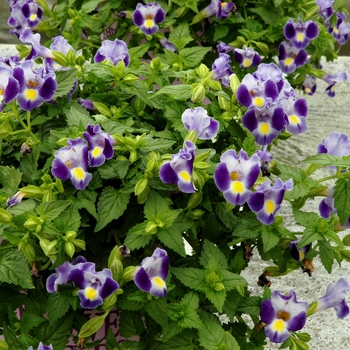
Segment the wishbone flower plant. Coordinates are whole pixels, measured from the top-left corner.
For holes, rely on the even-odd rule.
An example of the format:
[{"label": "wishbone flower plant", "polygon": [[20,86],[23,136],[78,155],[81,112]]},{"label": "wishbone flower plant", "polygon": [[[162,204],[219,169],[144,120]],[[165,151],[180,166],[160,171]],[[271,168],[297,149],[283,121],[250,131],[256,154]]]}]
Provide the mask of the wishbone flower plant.
[{"label": "wishbone flower plant", "polygon": [[[128,1],[83,1],[9,0],[9,30],[20,44],[11,56],[0,57],[0,332],[0,349],[73,350],[79,348],[112,349],[268,349],[271,342],[290,349],[318,348],[312,327],[307,327],[310,316],[319,311],[320,327],[325,328],[333,307],[341,320],[348,316],[347,295],[350,288],[345,278],[337,278],[317,301],[303,300],[299,287],[312,279],[319,283],[321,267],[331,275],[335,266],[350,262],[350,236],[344,232],[350,225],[349,193],[350,141],[345,132],[333,131],[299,164],[294,154],[305,144],[297,139],[313,122],[308,102],[321,92],[332,110],[336,102],[335,85],[348,84],[346,72],[326,71],[326,61],[336,61],[338,51],[333,48],[348,41],[349,31],[343,1],[317,0],[235,2],[218,0]],[[277,285],[291,272],[298,283],[285,295]],[[326,91],[315,91],[320,79],[327,83]],[[266,263],[252,270],[252,264],[257,258]],[[319,210],[306,209],[314,200]]]}]

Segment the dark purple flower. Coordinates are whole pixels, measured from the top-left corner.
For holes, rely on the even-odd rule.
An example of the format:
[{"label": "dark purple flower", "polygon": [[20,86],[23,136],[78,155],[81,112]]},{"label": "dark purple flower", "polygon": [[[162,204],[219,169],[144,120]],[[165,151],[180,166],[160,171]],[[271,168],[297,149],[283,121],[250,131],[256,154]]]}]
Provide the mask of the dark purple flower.
[{"label": "dark purple flower", "polygon": [[334,75],[328,74],[321,78],[325,81],[330,85],[324,90],[326,91],[328,96],[330,97],[334,97],[335,95],[335,84],[338,82],[347,81],[347,76],[346,72],[340,72]]},{"label": "dark purple flower", "polygon": [[337,212],[334,206],[334,200],[332,196],[322,199],[319,205],[319,208],[320,216],[324,218],[329,218],[331,215],[331,213],[337,214],[335,213]]},{"label": "dark purple flower", "polygon": [[130,62],[130,56],[128,52],[127,46],[125,42],[121,40],[115,39],[114,41],[108,40],[104,40],[101,47],[97,51],[94,57],[94,62],[97,63],[105,60],[109,60],[113,65],[117,65],[122,59],[127,67]]},{"label": "dark purple flower", "polygon": [[192,176],[193,170],[193,165],[195,156],[194,149],[195,151],[195,146],[190,140],[186,141],[184,149],[180,149],[179,154],[173,155],[171,160],[163,164],[160,169],[159,174],[161,181],[168,184],[175,183],[183,193],[192,193],[196,190],[193,184]]},{"label": "dark purple flower", "polygon": [[260,168],[263,176],[269,176],[270,174],[269,168],[269,164],[272,160],[273,159],[273,155],[268,151],[268,145],[264,146],[262,150],[257,150],[256,153],[259,157],[261,161],[261,165]]},{"label": "dark purple flower", "polygon": [[302,85],[302,89],[304,90],[306,94],[311,95],[313,95],[316,91],[316,77],[307,75]]},{"label": "dark purple flower", "polygon": [[277,212],[279,210],[286,190],[288,191],[292,189],[293,185],[292,179],[290,179],[284,183],[283,183],[281,179],[278,179],[272,187],[269,181],[262,184],[257,187],[256,190],[249,199],[248,204],[252,211],[258,213],[257,217],[259,221],[266,225],[269,225],[274,222],[274,219]]},{"label": "dark purple flower", "polygon": [[350,288],[348,281],[341,277],[337,282],[333,282],[327,287],[326,294],[317,301],[317,307],[315,312],[324,310],[333,307],[335,310],[338,318],[343,319],[349,315],[349,308],[346,302],[345,297],[347,292]]},{"label": "dark purple flower", "polygon": [[55,78],[55,72],[47,67],[40,67],[36,70],[33,70],[33,61],[29,60],[30,61],[24,61],[19,67],[15,67],[13,71],[13,75],[20,85],[20,90],[17,99],[19,106],[26,111],[30,111],[40,106],[46,101],[50,101],[55,93],[57,86]]},{"label": "dark purple flower", "polygon": [[106,132],[102,132],[100,125],[95,125],[88,124],[86,133],[84,131],[84,135],[89,145],[90,149],[88,154],[89,162],[89,166],[96,167],[102,165],[105,161],[111,159],[114,154],[113,146],[116,142],[114,138],[110,134]]},{"label": "dark purple flower", "polygon": [[316,23],[310,20],[309,20],[304,23],[299,19],[297,24],[289,18],[287,23],[284,28],[284,35],[286,39],[290,41],[293,46],[299,49],[303,49],[307,47],[312,39],[316,38],[318,34],[318,27]]},{"label": "dark purple flower", "polygon": [[277,343],[283,342],[290,337],[290,331],[296,331],[301,329],[304,327],[306,320],[306,312],[308,308],[308,304],[305,302],[298,302],[295,293],[292,289],[288,295],[283,295],[278,291],[272,292],[271,298],[262,302],[260,306],[260,317],[263,323],[267,325],[264,329],[266,335],[272,342]]},{"label": "dark purple flower", "polygon": [[203,140],[212,139],[210,140],[214,141],[220,126],[219,122],[214,119],[213,117],[209,117],[206,110],[201,107],[197,107],[190,109],[186,109],[182,115],[182,121],[184,125],[187,130],[196,130],[198,134],[198,139]]},{"label": "dark purple flower", "polygon": [[225,42],[220,42],[217,46],[218,52],[221,53],[227,53],[233,51],[233,47],[231,45],[227,44],[223,43]]},{"label": "dark purple flower", "polygon": [[290,253],[291,255],[296,261],[301,262],[305,257],[311,248],[311,243],[304,246],[300,248],[298,248],[298,245],[301,240],[300,237],[299,239],[291,241],[289,244]]},{"label": "dark purple flower", "polygon": [[26,28],[21,31],[19,38],[19,40],[23,42],[24,44],[31,45],[32,49],[30,55],[26,58],[29,59],[35,59],[39,57],[50,58],[54,58],[53,54],[51,50],[45,47],[40,44],[41,39],[41,35],[38,33],[33,33],[30,28]]},{"label": "dark purple flower", "polygon": [[244,44],[244,49],[234,49],[234,56],[235,60],[239,63],[241,68],[247,68],[251,66],[257,66],[261,63],[261,59],[260,55],[251,48],[247,48]]},{"label": "dark purple flower", "polygon": [[287,125],[286,127],[289,132],[295,135],[306,131],[307,128],[306,119],[308,112],[308,108],[307,101],[303,98],[296,100],[291,98],[289,99],[285,99],[281,101],[287,120]]},{"label": "dark purple flower", "polygon": [[13,77],[13,70],[9,67],[0,64],[0,113],[3,109],[3,103],[7,104],[16,98],[20,91],[20,85],[18,81]]},{"label": "dark purple flower", "polygon": [[223,192],[224,198],[230,203],[234,205],[242,205],[249,200],[252,194],[250,187],[252,187],[258,178],[260,171],[260,159],[257,154],[253,154],[251,158],[249,158],[246,152],[241,149],[238,155],[237,155],[235,150],[230,149],[221,155],[220,160],[221,161],[216,168],[214,174],[214,181],[219,190]]},{"label": "dark purple flower", "polygon": [[334,10],[332,6],[334,2],[334,0],[316,0],[316,5],[320,7],[319,14],[323,17],[324,21],[328,21],[334,12]]},{"label": "dark purple flower", "polygon": [[64,147],[60,149],[55,152],[55,158],[52,164],[52,174],[63,181],[70,179],[72,183],[77,190],[84,190],[87,186],[92,178],[92,173],[87,172],[88,164],[88,147],[85,141],[81,137],[74,140],[70,139],[68,141],[68,147]]},{"label": "dark purple flower", "polygon": [[[47,346],[45,345],[41,342],[40,342],[38,347],[37,350],[53,350],[53,346],[51,344]],[[29,350],[33,350],[33,347],[31,346],[27,349]]]},{"label": "dark purple flower", "polygon": [[284,130],[287,123],[284,111],[282,107],[266,106],[260,109],[254,108],[247,111],[242,118],[242,123],[247,129],[251,131],[256,140],[259,145],[267,145],[271,144],[274,139]]},{"label": "dark purple flower", "polygon": [[93,101],[91,100],[80,98],[78,98],[77,102],[85,108],[85,109],[90,110],[94,110],[96,109],[93,104]]},{"label": "dark purple flower", "polygon": [[329,26],[328,31],[332,34],[333,38],[337,40],[340,45],[344,44],[348,41],[349,37],[350,29],[350,24],[344,21],[347,17],[345,13],[343,12],[338,12],[336,13],[337,17],[337,21],[334,27]]},{"label": "dark purple flower", "polygon": [[331,132],[331,133],[328,138],[324,139],[320,145],[318,145],[317,152],[320,153],[326,153],[342,157],[342,156],[346,156],[350,154],[350,142],[347,136],[348,135],[342,134],[344,133]]},{"label": "dark purple flower", "polygon": [[307,52],[303,49],[299,49],[290,45],[288,42],[284,41],[279,45],[279,56],[278,54],[279,61],[279,65],[283,73],[289,74],[295,71],[297,67],[301,66],[305,64],[307,60]]},{"label": "dark purple flower", "polygon": [[156,2],[152,3],[148,3],[145,5],[138,3],[135,10],[132,15],[132,18],[135,25],[139,27],[142,32],[147,35],[152,35],[157,32],[159,28],[158,24],[162,23],[165,19],[165,12],[161,6]]},{"label": "dark purple flower", "polygon": [[22,199],[24,198],[25,194],[24,192],[18,191],[15,195],[7,199],[6,204],[8,208],[11,207],[12,207],[20,203],[21,203]]},{"label": "dark purple flower", "polygon": [[218,0],[212,0],[210,4],[205,8],[202,10],[206,16],[206,17],[210,17],[214,15],[215,14],[218,19],[227,17],[234,6],[234,4],[235,3]]},{"label": "dark purple flower", "polygon": [[166,49],[170,51],[175,52],[177,51],[176,46],[168,41],[168,39],[164,38],[159,40],[163,47]]},{"label": "dark purple flower", "polygon": [[214,62],[212,66],[213,74],[213,79],[217,80],[221,79],[223,85],[228,86],[230,86],[229,78],[232,73],[230,64],[231,62],[229,55],[228,55],[224,53],[220,53],[219,56]]},{"label": "dark purple flower", "polygon": [[151,257],[147,257],[142,260],[141,265],[136,269],[134,277],[134,281],[138,288],[145,292],[149,292],[151,295],[159,297],[164,297],[167,291],[165,280],[167,278],[170,261],[166,251],[160,248],[156,248]]}]

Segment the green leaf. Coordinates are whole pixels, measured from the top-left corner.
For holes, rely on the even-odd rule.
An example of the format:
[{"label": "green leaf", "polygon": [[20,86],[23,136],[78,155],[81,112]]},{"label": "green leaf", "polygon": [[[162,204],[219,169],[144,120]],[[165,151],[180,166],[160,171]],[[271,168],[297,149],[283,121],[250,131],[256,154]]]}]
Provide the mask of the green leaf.
[{"label": "green leaf", "polygon": [[166,326],[168,319],[168,312],[167,303],[165,299],[164,298],[160,298],[158,299],[153,299],[149,302],[145,308],[146,312],[148,313],[150,317],[163,327],[164,326]]},{"label": "green leaf", "polygon": [[69,127],[73,127],[77,128],[80,132],[86,131],[86,128],[88,124],[95,124],[95,123],[93,119],[89,117],[89,114],[84,108],[77,104],[77,105],[72,106],[66,115],[67,117],[67,123]]},{"label": "green leaf", "polygon": [[207,288],[207,284],[205,280],[205,271],[200,269],[194,268],[179,268],[171,267],[171,271],[175,276],[177,278],[186,286],[192,289],[199,291],[205,291]]},{"label": "green leaf", "polygon": [[224,38],[228,35],[229,31],[229,27],[221,25],[217,26],[216,25],[214,32],[214,42],[215,42],[220,39]]},{"label": "green leaf", "polygon": [[226,203],[218,203],[215,208],[216,212],[217,215],[221,222],[225,225],[228,230],[232,231],[238,222],[239,221],[237,217],[233,214],[232,210],[228,211],[227,211],[226,207]]},{"label": "green leaf", "polygon": [[216,291],[215,290],[208,287],[207,287],[205,291],[204,292],[206,296],[214,305],[220,314],[221,312],[222,314],[222,309],[226,299],[226,290]]},{"label": "green leaf", "polygon": [[102,315],[96,316],[86,322],[82,327],[79,332],[78,337],[81,338],[87,338],[98,331],[103,325],[108,314],[108,312],[106,312]]},{"label": "green leaf", "polygon": [[72,69],[68,70],[60,70],[56,71],[56,80],[58,85],[54,95],[54,99],[58,97],[65,96],[71,91],[72,91],[74,85],[77,80],[76,73],[77,73],[77,69]]},{"label": "green leaf", "polygon": [[204,327],[203,329],[199,330],[198,334],[200,343],[203,349],[210,350],[218,350],[222,349],[237,350],[241,350],[237,342],[233,336],[229,333],[224,331],[224,330],[221,326],[207,318],[203,317],[202,320]]},{"label": "green leaf", "polygon": [[16,336],[6,324],[5,322],[3,325],[3,332],[7,345],[8,343],[9,349],[23,350],[27,350],[28,348],[22,344],[20,342]]},{"label": "green leaf", "polygon": [[182,23],[173,30],[171,32],[169,36],[169,42],[174,44],[176,47],[178,51],[179,51],[185,47],[188,43],[194,40],[192,36],[190,34],[189,27],[187,23]]},{"label": "green leaf", "polygon": [[172,99],[181,100],[189,100],[191,97],[192,93],[192,89],[191,85],[185,85],[181,84],[183,85],[174,85],[166,86],[157,91],[154,95],[147,98],[151,99],[162,94],[169,94]]},{"label": "green leaf", "polygon": [[256,13],[268,24],[272,25],[278,23],[280,18],[279,19],[280,14],[277,12],[270,10],[272,9],[268,9],[261,7],[249,7],[249,11]]},{"label": "green leaf", "polygon": [[298,247],[302,247],[307,245],[315,241],[322,240],[322,237],[320,233],[318,233],[317,226],[318,225],[313,225],[308,227],[304,230],[303,235],[298,245]]},{"label": "green leaf", "polygon": [[130,311],[121,311],[120,316],[119,327],[120,333],[123,337],[130,338],[136,335],[140,335],[144,330],[144,325],[140,314],[136,312]]},{"label": "green leaf", "polygon": [[82,6],[82,11],[85,13],[89,13],[95,10],[96,10],[97,6],[104,0],[89,0],[91,1],[84,2]]},{"label": "green leaf", "polygon": [[227,260],[225,256],[220,249],[220,248],[215,245],[211,242],[205,238],[203,246],[203,250],[199,261],[204,268],[206,268],[209,262],[211,256],[212,257],[213,257],[220,265],[223,270],[227,270],[228,269],[228,265]]},{"label": "green leaf", "polygon": [[107,162],[98,168],[99,173],[102,179],[111,179],[116,178],[123,179],[126,175],[130,165],[130,162],[127,160],[122,160],[112,159]]},{"label": "green leaf", "polygon": [[201,47],[195,46],[197,47],[185,48],[178,52],[182,58],[183,56],[184,62],[184,69],[186,69],[196,67],[202,62],[204,57],[211,49],[211,47]]},{"label": "green leaf", "polygon": [[197,6],[198,0],[173,0],[173,2],[180,6],[184,6],[191,9],[192,10],[196,13],[198,13],[198,8]]},{"label": "green leaf", "polygon": [[153,349],[156,350],[193,350],[193,335],[191,331],[186,330],[182,332],[177,336],[167,341],[161,343]]},{"label": "green leaf", "polygon": [[293,208],[293,212],[294,218],[296,222],[297,223],[305,227],[311,224],[317,224],[321,219],[319,215],[313,212],[306,212]]},{"label": "green leaf", "polygon": [[241,300],[240,304],[238,306],[238,310],[245,313],[252,315],[258,315],[260,314],[260,310],[261,298],[257,296],[253,296],[253,297],[246,298]]},{"label": "green leaf", "polygon": [[81,223],[81,218],[79,214],[78,210],[71,206],[60,214],[54,221],[54,225],[55,225],[57,229],[64,233],[68,231],[78,231],[79,228]]},{"label": "green leaf", "polygon": [[47,306],[48,318],[51,325],[68,312],[70,305],[69,301],[62,297],[60,293],[53,293],[49,295],[48,300]]},{"label": "green leaf", "polygon": [[167,201],[156,192],[155,191],[151,191],[145,204],[144,211],[145,217],[150,220],[154,220],[158,217],[159,213],[166,212],[170,211],[169,210],[169,206]]},{"label": "green leaf", "polygon": [[320,254],[320,258],[323,265],[329,274],[332,272],[332,268],[335,255],[334,250],[327,240],[323,239],[318,242],[319,244]]},{"label": "green leaf", "polygon": [[109,328],[107,333],[106,340],[106,345],[105,343],[106,350],[122,350],[122,349],[119,344],[116,337],[113,333],[112,329],[110,328]]},{"label": "green leaf", "polygon": [[53,220],[57,218],[72,202],[71,200],[55,200],[57,201],[47,202],[42,203],[36,208],[36,212],[45,219],[49,220]]},{"label": "green leaf", "polygon": [[28,262],[22,252],[16,249],[6,250],[5,254],[1,257],[0,264],[0,281],[12,284],[18,285],[23,288],[27,289],[34,288],[32,280],[32,275],[29,268]]},{"label": "green leaf", "polygon": [[245,278],[241,276],[238,274],[233,273],[229,271],[224,270],[222,273],[223,275],[222,279],[222,283],[224,284],[226,290],[229,291],[235,288],[241,286],[239,287],[245,286],[248,284]]},{"label": "green leaf", "polygon": [[18,187],[21,181],[22,177],[22,173],[17,169],[12,167],[4,166],[0,166],[0,184],[2,187],[1,189],[10,197],[14,195],[18,190]]},{"label": "green leaf", "polygon": [[280,172],[279,177],[284,181],[285,181],[291,178],[293,179],[293,183],[296,184],[296,183],[304,181],[306,178],[306,174],[302,169],[295,167],[287,165],[281,164],[277,164],[277,167]]},{"label": "green leaf", "polygon": [[267,252],[278,244],[280,240],[280,238],[273,230],[270,226],[264,226],[266,225],[262,226],[262,239],[264,250],[264,252]]},{"label": "green leaf", "polygon": [[307,158],[303,161],[305,162],[313,164],[319,164],[325,166],[335,166],[346,167],[350,167],[350,158],[349,156],[343,157],[333,155],[323,153],[325,154],[318,154]]},{"label": "green leaf", "polygon": [[186,257],[186,254],[184,242],[182,238],[182,231],[178,230],[176,226],[172,226],[168,228],[162,228],[158,233],[157,231],[157,236],[161,242],[165,244],[166,246],[175,251],[179,254],[184,257]]},{"label": "green leaf", "polygon": [[95,232],[99,231],[112,221],[117,219],[123,214],[126,209],[129,202],[129,194],[122,193],[116,190],[112,187],[105,187],[99,199],[98,206],[97,205],[98,211],[98,220],[95,228]]},{"label": "green leaf", "polygon": [[140,249],[138,248],[144,247],[149,243],[152,238],[152,235],[146,233],[146,229],[147,227],[148,221],[136,225],[129,230],[126,238],[124,244],[131,250]]},{"label": "green leaf", "polygon": [[342,225],[347,221],[350,215],[350,180],[341,178],[336,181],[336,183],[334,187],[334,192],[333,196],[334,200],[334,205],[337,210],[337,213],[339,217],[340,223]]}]

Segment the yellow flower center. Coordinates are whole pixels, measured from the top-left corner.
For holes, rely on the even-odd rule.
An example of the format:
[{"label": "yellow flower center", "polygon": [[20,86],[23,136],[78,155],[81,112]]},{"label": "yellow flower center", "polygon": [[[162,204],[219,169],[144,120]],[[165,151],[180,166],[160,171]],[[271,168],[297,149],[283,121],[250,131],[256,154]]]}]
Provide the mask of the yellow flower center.
[{"label": "yellow flower center", "polygon": [[154,21],[150,19],[147,19],[145,22],[145,26],[148,28],[152,27],[154,25]]},{"label": "yellow flower center", "polygon": [[333,30],[334,33],[336,34],[340,33],[339,32],[338,28],[334,27]]},{"label": "yellow flower center", "polygon": [[96,147],[92,150],[91,154],[93,158],[94,156],[94,158],[100,156],[102,152],[102,148],[100,147]]},{"label": "yellow flower center", "polygon": [[37,90],[31,89],[27,89],[25,93],[25,96],[27,100],[35,100],[38,94]]},{"label": "yellow flower center", "polygon": [[269,134],[270,131],[270,127],[268,123],[261,123],[259,129],[260,129],[260,133],[264,135],[265,135]]},{"label": "yellow flower center", "polygon": [[4,89],[0,89],[0,95],[4,95],[5,91]]},{"label": "yellow flower center", "polygon": [[222,9],[223,8],[227,5],[226,2],[222,2],[221,5]]},{"label": "yellow flower center", "polygon": [[307,87],[306,89],[305,87],[305,92],[309,94],[310,92],[311,94],[311,89]]},{"label": "yellow flower center", "polygon": [[304,33],[298,33],[296,38],[298,42],[299,41],[300,42],[304,40]]},{"label": "yellow flower center", "polygon": [[280,319],[276,320],[272,323],[272,329],[275,331],[280,332],[284,331],[284,330],[286,327],[286,325],[284,321]]},{"label": "yellow flower center", "polygon": [[300,118],[295,115],[290,115],[288,118],[290,122],[294,124],[298,124],[300,122]]},{"label": "yellow flower center", "polygon": [[245,187],[243,183],[239,181],[234,181],[232,184],[232,191],[235,193],[242,193],[244,191]]},{"label": "yellow flower center", "polygon": [[285,65],[287,66],[291,65],[294,61],[294,59],[289,57],[289,59],[288,57],[285,61]]},{"label": "yellow flower center", "polygon": [[37,15],[36,14],[32,14],[29,18],[32,22],[33,21],[37,19]]},{"label": "yellow flower center", "polygon": [[275,210],[275,205],[274,201],[270,200],[269,200],[267,201],[266,201],[265,205],[265,209],[267,213],[268,214],[272,214]]},{"label": "yellow flower center", "polygon": [[250,66],[251,64],[251,60],[247,58],[247,60],[246,58],[243,62],[243,66],[246,68]]},{"label": "yellow flower center", "polygon": [[153,280],[154,283],[157,287],[164,288],[166,285],[164,281],[164,280],[159,277],[154,277]]},{"label": "yellow flower center", "polygon": [[97,291],[93,288],[91,287],[87,287],[85,290],[85,297],[90,300],[92,300],[96,299],[97,295],[98,295]]},{"label": "yellow flower center", "polygon": [[189,173],[185,171],[182,171],[179,173],[179,177],[186,182],[190,182],[191,181],[191,177]]},{"label": "yellow flower center", "polygon": [[258,107],[260,108],[264,106],[265,101],[263,97],[258,97],[254,98],[254,104]]},{"label": "yellow flower center", "polygon": [[79,167],[73,169],[73,176],[79,180],[83,180],[85,176],[85,173],[83,169]]}]

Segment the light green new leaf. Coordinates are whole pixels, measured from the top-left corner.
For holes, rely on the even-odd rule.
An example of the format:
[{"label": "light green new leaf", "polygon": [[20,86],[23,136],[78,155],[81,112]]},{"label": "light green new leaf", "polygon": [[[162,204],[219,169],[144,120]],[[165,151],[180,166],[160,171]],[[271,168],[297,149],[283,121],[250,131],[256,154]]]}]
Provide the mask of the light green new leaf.
[{"label": "light green new leaf", "polygon": [[262,239],[264,252],[267,252],[278,244],[280,240],[280,238],[273,230],[273,229],[268,226],[264,226],[266,225],[262,226]]},{"label": "light green new leaf", "polygon": [[95,124],[93,119],[89,117],[89,115],[87,111],[82,107],[78,104],[72,106],[67,114],[67,123],[69,127],[73,127],[77,128],[81,131],[85,131],[88,124]]},{"label": "light green new leaf", "polygon": [[169,206],[167,201],[156,192],[155,191],[151,191],[145,204],[144,211],[145,217],[150,220],[152,220],[156,219],[161,212],[165,212],[169,211]]},{"label": "light green new leaf", "polygon": [[317,214],[313,212],[306,212],[293,208],[293,212],[294,218],[296,222],[297,223],[305,227],[311,224],[316,224],[321,220],[318,214]]},{"label": "light green new leaf", "polygon": [[69,70],[58,70],[56,73],[57,88],[54,95],[54,99],[58,97],[65,96],[71,91],[72,91],[74,85],[77,79],[76,74],[77,70],[75,69],[71,69]]},{"label": "light green new leaf", "polygon": [[54,225],[55,225],[57,229],[64,233],[68,231],[78,231],[79,228],[81,223],[81,218],[79,214],[78,210],[72,207],[69,207],[69,208],[62,212],[54,221]]},{"label": "light green new leaf", "polygon": [[191,85],[187,85],[181,84],[183,85],[174,85],[166,86],[157,91],[156,93],[148,97],[151,101],[154,97],[161,95],[159,94],[165,94],[170,95],[171,99],[182,100],[189,100],[191,97],[192,93],[192,89]]},{"label": "light green new leaf", "polygon": [[72,202],[71,200],[55,200],[57,201],[47,202],[41,203],[36,209],[37,214],[48,220],[53,220],[57,218]]},{"label": "light green new leaf", "polygon": [[4,166],[0,166],[0,186],[2,186],[1,190],[5,192],[8,196],[9,197],[13,196],[18,190],[18,187],[21,181],[22,177],[22,173],[17,169],[12,167]]},{"label": "light green new leaf", "polygon": [[174,44],[176,47],[178,51],[179,51],[185,47],[188,43],[194,40],[192,36],[190,34],[189,27],[187,23],[182,23],[173,30],[171,32],[169,36],[169,42]]},{"label": "light green new leaf", "polygon": [[182,58],[183,56],[184,62],[184,68],[186,69],[196,67],[202,62],[204,57],[211,49],[211,47],[200,47],[196,47],[186,48],[182,49],[179,53]]},{"label": "light green new leaf", "polygon": [[192,289],[199,291],[203,291],[207,289],[207,284],[205,280],[205,271],[200,269],[194,268],[179,268],[171,267],[171,273],[173,273],[177,279],[178,279],[186,286]]},{"label": "light green new leaf", "polygon": [[336,181],[336,183],[334,187],[334,192],[333,196],[334,200],[334,205],[337,210],[337,213],[339,217],[340,223],[342,225],[347,221],[350,215],[350,183],[349,179],[343,179],[341,178]]},{"label": "light green new leaf", "polygon": [[4,255],[1,257],[0,264],[0,282],[18,285],[23,288],[27,289],[34,288],[32,280],[32,275],[29,268],[28,262],[22,252],[16,249],[12,249],[6,251]]},{"label": "light green new leaf", "polygon": [[240,287],[247,286],[247,284],[248,284],[245,278],[237,274],[235,274],[229,271],[224,270],[222,273],[223,275],[222,279],[222,283],[224,284],[226,290],[229,291],[237,287],[242,286]]},{"label": "light green new leaf", "polygon": [[205,238],[203,246],[203,250],[200,258],[200,262],[203,267],[206,268],[209,262],[211,256],[217,261],[223,270],[227,270],[228,266],[227,259],[219,248],[211,242]]},{"label": "light green new leaf", "polygon": [[138,248],[144,247],[149,243],[152,238],[152,235],[146,233],[146,229],[147,227],[148,221],[143,222],[143,223],[136,225],[129,230],[126,238],[124,244],[131,250],[140,249]]},{"label": "light green new leaf", "polygon": [[208,287],[207,287],[205,291],[204,292],[206,296],[214,305],[221,314],[223,307],[223,306],[226,300],[226,290],[224,289],[220,291],[217,291]]},{"label": "light green new leaf", "polygon": [[117,219],[123,214],[126,209],[129,202],[130,195],[118,191],[112,187],[105,187],[99,199],[97,209],[98,207],[98,220],[95,228],[95,232],[99,231],[112,221]]}]

